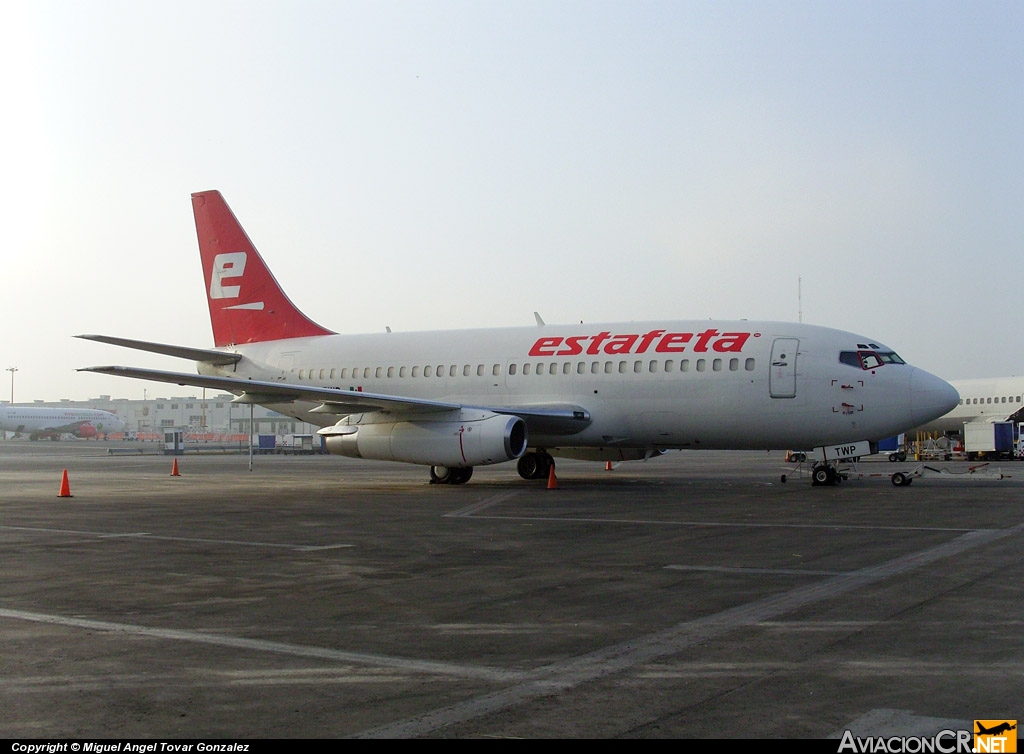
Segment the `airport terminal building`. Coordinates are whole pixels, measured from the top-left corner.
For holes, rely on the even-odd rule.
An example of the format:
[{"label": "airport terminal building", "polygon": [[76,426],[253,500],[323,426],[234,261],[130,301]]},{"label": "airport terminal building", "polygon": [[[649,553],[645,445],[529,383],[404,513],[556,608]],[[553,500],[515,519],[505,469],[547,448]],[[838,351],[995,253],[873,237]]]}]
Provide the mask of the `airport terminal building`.
[{"label": "airport terminal building", "polygon": [[[126,439],[160,440],[167,429],[181,429],[192,440],[223,441],[229,439],[249,438],[250,432],[250,405],[232,403],[232,394],[219,394],[212,397],[187,396],[166,398],[120,399],[105,395],[83,401],[62,400],[57,402],[36,401],[29,403],[3,403],[7,405],[54,408],[84,408],[105,410],[115,414],[127,423]],[[279,437],[298,434],[314,434],[318,427],[256,405],[251,412],[255,435],[275,435]]]}]

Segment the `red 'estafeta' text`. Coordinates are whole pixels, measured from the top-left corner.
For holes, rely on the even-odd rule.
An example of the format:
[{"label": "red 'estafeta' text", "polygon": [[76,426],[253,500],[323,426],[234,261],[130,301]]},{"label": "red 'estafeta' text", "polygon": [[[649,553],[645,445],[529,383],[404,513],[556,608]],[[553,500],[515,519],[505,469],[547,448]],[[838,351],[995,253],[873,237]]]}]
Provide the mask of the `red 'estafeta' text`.
[{"label": "red 'estafeta' text", "polygon": [[700,333],[684,332],[668,332],[662,329],[652,330],[643,334],[615,334],[605,331],[592,335],[561,337],[542,337],[535,342],[529,352],[529,356],[538,357],[611,354],[681,353],[689,349],[694,352],[740,353],[752,333],[730,332],[721,333],[716,329],[710,328]]}]

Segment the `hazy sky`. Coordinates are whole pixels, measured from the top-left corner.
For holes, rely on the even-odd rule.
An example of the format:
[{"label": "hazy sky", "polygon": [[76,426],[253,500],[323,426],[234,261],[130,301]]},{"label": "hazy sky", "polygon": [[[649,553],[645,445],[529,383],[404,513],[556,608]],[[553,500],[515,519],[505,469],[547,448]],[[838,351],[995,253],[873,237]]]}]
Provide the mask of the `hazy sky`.
[{"label": "hazy sky", "polygon": [[[191,192],[219,188],[293,301],[317,322],[340,332],[532,325],[535,309],[550,323],[685,318],[799,319],[858,332],[894,347],[905,359],[949,379],[1022,374],[1021,280],[1024,233],[1024,2],[561,2],[299,1],[59,2],[7,3],[0,38],[2,166],[2,368],[16,366],[15,401],[189,394],[189,389],[74,372],[85,365],[124,364],[193,371],[191,363],[71,338],[78,333],[99,333],[203,347],[212,345],[190,202]],[[0,397],[10,398],[10,373],[1,372]]]}]

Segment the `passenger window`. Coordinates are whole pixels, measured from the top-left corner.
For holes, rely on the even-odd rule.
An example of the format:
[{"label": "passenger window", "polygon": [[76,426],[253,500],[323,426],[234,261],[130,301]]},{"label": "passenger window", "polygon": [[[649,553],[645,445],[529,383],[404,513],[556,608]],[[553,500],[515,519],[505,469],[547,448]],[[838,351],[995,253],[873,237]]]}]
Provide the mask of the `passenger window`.
[{"label": "passenger window", "polygon": [[495,376],[500,376],[501,373],[500,364],[494,364],[492,368],[492,375]]},{"label": "passenger window", "polygon": [[729,371],[738,371],[739,365],[739,360],[736,358],[731,358],[729,364]]},{"label": "passenger window", "polygon": [[638,374],[642,372],[642,365],[643,367],[642,361],[638,360],[634,362],[633,369],[634,373]]},{"label": "passenger window", "polygon": [[717,358],[712,361],[713,371],[722,371],[722,359]]},{"label": "passenger window", "polygon": [[545,372],[545,365],[542,361],[536,365],[536,375],[543,375]]},{"label": "passenger window", "polygon": [[477,368],[477,376],[483,376],[485,375],[484,366],[485,365],[479,364]]},{"label": "passenger window", "polygon": [[664,364],[664,368],[665,372],[672,372],[674,368],[674,363],[676,362],[670,360],[666,360]]},{"label": "passenger window", "polygon": [[689,372],[689,359],[683,359],[680,363],[680,372]]},{"label": "passenger window", "polygon": [[423,370],[423,377],[429,377],[433,376],[433,365],[426,365]]},{"label": "passenger window", "polygon": [[754,371],[755,367],[755,358],[748,358],[745,362],[745,371]]},{"label": "passenger window", "polygon": [[512,376],[516,375],[517,371],[517,366],[515,363],[511,363],[509,366],[508,372],[510,376]]},{"label": "passenger window", "polygon": [[527,363],[523,365],[523,375],[527,375],[531,374],[531,363]]},{"label": "passenger window", "polygon": [[699,372],[704,372],[706,369],[706,359],[698,359],[696,363],[696,370]]}]

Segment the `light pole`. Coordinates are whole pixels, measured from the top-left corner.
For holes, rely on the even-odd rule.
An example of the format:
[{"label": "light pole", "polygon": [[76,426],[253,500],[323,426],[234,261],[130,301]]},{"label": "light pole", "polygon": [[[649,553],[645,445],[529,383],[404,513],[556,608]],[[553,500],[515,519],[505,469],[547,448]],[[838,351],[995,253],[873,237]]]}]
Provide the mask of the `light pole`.
[{"label": "light pole", "polygon": [[11,373],[11,397],[10,401],[13,406],[14,400],[14,376],[18,369],[17,367],[10,367],[5,370]]}]

